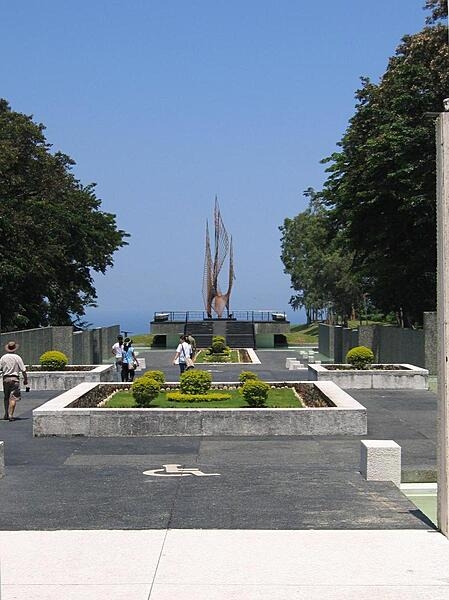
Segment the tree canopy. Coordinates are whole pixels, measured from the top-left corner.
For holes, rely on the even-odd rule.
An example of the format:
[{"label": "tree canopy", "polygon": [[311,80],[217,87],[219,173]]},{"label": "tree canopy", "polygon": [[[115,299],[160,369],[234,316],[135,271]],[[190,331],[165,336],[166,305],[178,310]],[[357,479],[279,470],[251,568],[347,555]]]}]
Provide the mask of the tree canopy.
[{"label": "tree canopy", "polygon": [[112,266],[114,252],[125,244],[128,234],[117,228],[115,215],[100,210],[101,201],[95,196],[95,184],[82,185],[71,172],[74,162],[69,156],[60,152],[52,153],[44,134],[45,126],[33,122],[32,117],[13,111],[5,99],[0,99],[0,270],[2,274],[0,281],[0,312],[2,329],[10,330],[25,327],[35,327],[49,325],[67,325],[83,315],[87,306],[95,305],[96,293],[91,272],[105,273],[107,267]]},{"label": "tree canopy", "polygon": [[443,111],[443,99],[449,96],[449,63],[447,26],[439,21],[447,15],[447,4],[438,0],[427,0],[425,8],[432,11],[426,27],[418,33],[403,38],[378,84],[362,77],[362,86],[356,93],[356,110],[339,145],[340,149],[325,160],[328,176],[320,196],[328,211],[327,220],[329,233],[338,232],[337,242],[357,280],[362,283],[362,292],[369,295],[372,302],[384,312],[396,311],[405,314],[410,322],[421,320],[423,311],[436,308],[436,159],[434,119],[425,114]]}]

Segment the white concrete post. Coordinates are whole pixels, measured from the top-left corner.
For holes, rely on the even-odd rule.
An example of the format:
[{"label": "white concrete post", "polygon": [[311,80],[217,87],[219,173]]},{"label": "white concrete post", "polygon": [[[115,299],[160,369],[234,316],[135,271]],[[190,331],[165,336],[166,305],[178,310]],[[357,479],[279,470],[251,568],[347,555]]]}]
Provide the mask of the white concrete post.
[{"label": "white concrete post", "polygon": [[437,286],[438,340],[438,444],[437,448],[438,462],[438,527],[445,536],[449,538],[449,495],[448,491],[449,477],[449,344],[449,112],[441,113],[437,121],[436,137],[437,153],[437,252],[438,256],[437,277]]}]

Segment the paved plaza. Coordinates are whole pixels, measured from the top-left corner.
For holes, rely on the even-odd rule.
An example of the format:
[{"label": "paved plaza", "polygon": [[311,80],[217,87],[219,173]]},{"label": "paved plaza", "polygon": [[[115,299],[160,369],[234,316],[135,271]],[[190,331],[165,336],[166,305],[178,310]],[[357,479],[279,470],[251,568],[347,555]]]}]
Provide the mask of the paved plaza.
[{"label": "paved plaza", "polygon": [[[368,436],[361,437],[254,437],[38,438],[32,438],[32,411],[58,392],[32,392],[23,395],[16,422],[0,421],[0,440],[4,440],[6,475],[0,482],[0,526],[2,583],[2,600],[31,598],[124,599],[258,599],[389,599],[416,598],[449,599],[449,543],[393,483],[365,481],[359,472],[360,439],[392,439],[402,447],[403,477],[433,476],[436,466],[436,395],[429,391],[347,390],[368,410]],[[285,370],[285,356],[296,356],[290,351],[259,351],[260,365],[250,366],[266,380],[296,379],[307,372]],[[163,368],[169,381],[179,379],[178,369],[170,365],[171,351],[146,352],[147,368]],[[234,381],[243,367],[219,365],[211,368],[214,381]],[[165,476],[163,465],[178,465],[174,471],[185,469],[184,476]]]}]

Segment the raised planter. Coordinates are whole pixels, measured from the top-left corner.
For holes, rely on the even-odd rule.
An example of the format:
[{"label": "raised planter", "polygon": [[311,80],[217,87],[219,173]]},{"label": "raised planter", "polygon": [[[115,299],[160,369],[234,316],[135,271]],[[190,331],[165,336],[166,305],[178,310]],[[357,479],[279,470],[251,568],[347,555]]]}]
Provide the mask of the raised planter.
[{"label": "raised planter", "polygon": [[[69,390],[83,382],[98,383],[100,382],[111,381],[115,365],[110,364],[106,365],[91,365],[89,370],[70,370],[70,367],[77,367],[77,365],[67,365],[67,370],[63,371],[48,371],[32,370],[28,371],[28,375],[29,385],[31,389],[36,391],[45,390],[53,390],[60,391]],[[3,389],[2,383],[0,380],[0,389]]]},{"label": "raised planter", "polygon": [[365,435],[367,431],[366,409],[353,398],[332,382],[315,383],[303,382],[279,382],[275,385],[294,385],[300,383],[314,386],[319,392],[327,406],[316,408],[295,408],[291,409],[255,408],[241,409],[193,408],[165,409],[155,408],[117,409],[97,408],[98,404],[106,394],[128,384],[103,384],[83,383],[51,400],[33,411],[33,436],[71,436],[75,435],[97,437],[136,436],[203,436],[226,435],[235,436],[284,435]]},{"label": "raised planter", "polygon": [[[378,367],[374,369],[359,370],[355,369],[348,369],[348,365],[341,365],[343,370],[334,369],[329,369],[324,365],[308,364],[308,377],[309,381],[332,381],[342,388],[355,389],[364,389],[368,388],[377,389],[428,389],[428,370],[415,366],[407,364],[393,365],[394,369],[382,369],[382,365],[372,365]],[[340,365],[334,365],[335,368]]]}]

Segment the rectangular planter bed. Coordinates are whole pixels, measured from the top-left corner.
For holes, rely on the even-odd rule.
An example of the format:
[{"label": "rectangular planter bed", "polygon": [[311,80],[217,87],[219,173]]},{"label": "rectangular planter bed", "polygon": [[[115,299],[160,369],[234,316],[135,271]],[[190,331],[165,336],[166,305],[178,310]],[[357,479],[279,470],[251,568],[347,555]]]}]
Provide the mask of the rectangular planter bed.
[{"label": "rectangular planter bed", "polygon": [[[30,388],[35,391],[48,390],[64,391],[72,388],[83,382],[97,383],[107,381],[111,381],[115,365],[109,364],[105,365],[91,365],[89,370],[42,371],[38,370],[34,371],[28,371],[28,378]],[[2,383],[0,377],[0,389],[3,389]],[[72,366],[79,366],[77,365],[67,365],[68,369]]]},{"label": "rectangular planter bed", "polygon": [[83,436],[102,437],[131,436],[207,436],[226,435],[235,436],[292,435],[365,435],[367,431],[366,409],[348,394],[331,382],[316,383],[302,382],[288,382],[283,385],[299,383],[314,385],[324,399],[325,406],[317,408],[247,408],[233,409],[201,408],[120,408],[110,409],[96,407],[104,397],[106,392],[110,393],[127,384],[103,384],[83,383],[51,400],[33,411],[33,436]]},{"label": "rectangular planter bed", "polygon": [[[348,365],[341,365],[347,368],[343,370],[329,369],[324,365],[320,365],[308,364],[308,377],[309,381],[333,381],[342,388],[355,389],[364,389],[368,388],[377,389],[428,389],[428,370],[410,364],[391,365],[400,368],[390,369],[384,369],[380,368],[363,370],[351,369],[347,369]],[[374,365],[377,367],[382,367],[382,365]]]}]

